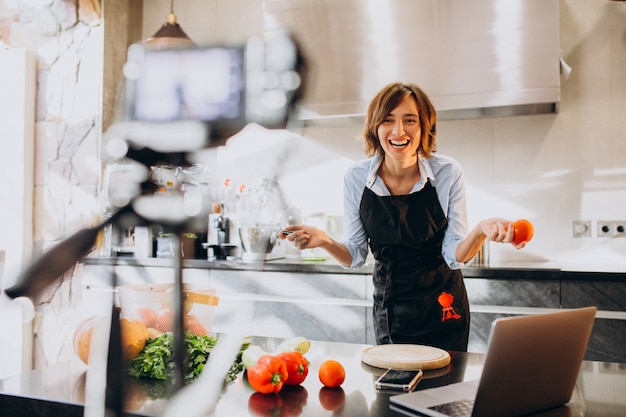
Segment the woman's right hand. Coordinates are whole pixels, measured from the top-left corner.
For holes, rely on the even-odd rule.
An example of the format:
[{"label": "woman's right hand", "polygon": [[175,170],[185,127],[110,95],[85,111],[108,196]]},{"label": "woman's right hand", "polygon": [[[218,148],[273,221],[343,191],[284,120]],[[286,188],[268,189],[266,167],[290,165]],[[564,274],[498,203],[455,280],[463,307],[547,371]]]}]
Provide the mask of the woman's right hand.
[{"label": "woman's right hand", "polygon": [[487,240],[500,243],[509,243],[517,249],[521,249],[526,246],[527,241],[517,244],[513,242],[514,234],[513,222],[503,218],[495,217],[493,218],[485,219],[478,224],[482,232],[486,237]]},{"label": "woman's right hand", "polygon": [[[286,227],[279,232],[279,238],[288,240],[292,242],[296,248],[301,250],[306,249],[310,249],[319,247],[332,241],[326,232],[316,227],[307,225],[292,225]],[[290,234],[285,234],[282,230],[285,230],[291,232]]]}]

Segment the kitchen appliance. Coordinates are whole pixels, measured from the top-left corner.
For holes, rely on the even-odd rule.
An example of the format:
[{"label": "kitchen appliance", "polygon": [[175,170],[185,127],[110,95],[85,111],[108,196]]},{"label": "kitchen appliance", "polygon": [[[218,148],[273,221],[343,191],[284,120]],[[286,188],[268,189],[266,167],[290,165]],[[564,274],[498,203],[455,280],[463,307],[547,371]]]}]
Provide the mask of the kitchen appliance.
[{"label": "kitchen appliance", "polygon": [[277,239],[277,230],[271,227],[258,227],[240,227],[238,231],[243,251],[241,255],[241,260],[245,262],[248,261],[265,261],[279,259],[285,256],[283,247],[279,239]]},{"label": "kitchen appliance", "polygon": [[234,220],[237,216],[234,214],[226,213],[226,205],[222,202],[219,206],[220,208],[218,213],[213,213],[209,214],[207,241],[203,246],[207,251],[207,258],[210,260],[232,260],[239,259],[240,253],[240,243]]}]

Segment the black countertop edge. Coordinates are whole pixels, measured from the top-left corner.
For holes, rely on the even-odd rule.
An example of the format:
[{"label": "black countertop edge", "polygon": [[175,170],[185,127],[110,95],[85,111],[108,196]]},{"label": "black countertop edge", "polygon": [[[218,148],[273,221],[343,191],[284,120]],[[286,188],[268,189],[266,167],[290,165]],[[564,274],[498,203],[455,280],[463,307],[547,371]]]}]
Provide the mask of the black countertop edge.
[{"label": "black countertop edge", "polygon": [[562,271],[560,275],[560,281],[601,281],[626,282],[626,272],[604,272],[582,271]]},{"label": "black countertop edge", "polygon": [[[539,280],[603,281],[626,282],[626,272],[592,271],[579,271],[563,270],[550,263],[522,263],[494,265],[470,265],[462,268],[464,278],[475,278]],[[261,262],[243,262],[238,260],[222,261],[199,259],[183,259],[183,267],[188,268],[245,271],[288,272],[295,273],[359,275],[371,275],[373,271],[373,264],[369,263],[358,269],[346,269],[333,260],[307,262],[296,259],[283,258]],[[87,265],[121,266],[156,267],[173,267],[172,259],[164,258],[147,258],[143,259],[119,257],[102,258],[94,257],[85,257],[81,262]]]}]

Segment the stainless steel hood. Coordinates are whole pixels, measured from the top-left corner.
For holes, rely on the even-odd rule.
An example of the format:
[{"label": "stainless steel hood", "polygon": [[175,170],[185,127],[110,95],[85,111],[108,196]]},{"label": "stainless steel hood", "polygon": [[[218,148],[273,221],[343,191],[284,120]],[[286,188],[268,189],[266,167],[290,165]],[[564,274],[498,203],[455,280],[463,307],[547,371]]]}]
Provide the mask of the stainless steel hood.
[{"label": "stainless steel hood", "polygon": [[266,28],[284,27],[291,31],[299,41],[310,66],[309,80],[299,118],[309,125],[323,125],[360,123],[371,99],[380,88],[392,81],[416,82],[429,94],[438,111],[440,119],[488,117],[557,112],[560,98],[560,64],[558,0],[265,0]]}]

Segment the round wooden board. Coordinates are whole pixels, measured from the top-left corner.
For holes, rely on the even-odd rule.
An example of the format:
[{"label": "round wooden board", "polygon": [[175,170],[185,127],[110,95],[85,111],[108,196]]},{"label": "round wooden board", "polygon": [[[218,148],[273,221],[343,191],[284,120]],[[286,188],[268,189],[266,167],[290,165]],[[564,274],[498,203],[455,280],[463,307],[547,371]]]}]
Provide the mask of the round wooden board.
[{"label": "round wooden board", "polygon": [[361,361],[369,365],[380,368],[386,368],[401,370],[426,370],[439,369],[448,365],[452,359],[447,351],[437,348],[423,345],[405,344],[388,344],[368,347],[364,349],[361,354]]}]

